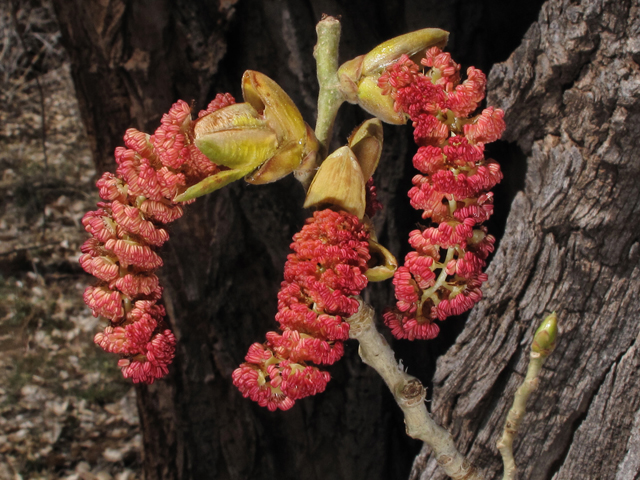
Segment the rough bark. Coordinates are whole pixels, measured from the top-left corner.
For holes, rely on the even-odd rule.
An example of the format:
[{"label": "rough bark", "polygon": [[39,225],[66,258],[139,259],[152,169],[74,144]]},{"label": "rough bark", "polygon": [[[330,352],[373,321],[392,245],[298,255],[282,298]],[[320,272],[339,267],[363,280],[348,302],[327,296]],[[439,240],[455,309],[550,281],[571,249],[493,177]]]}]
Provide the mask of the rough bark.
[{"label": "rough bark", "polygon": [[[275,328],[276,295],[291,237],[303,223],[302,190],[291,177],[273,185],[254,187],[238,183],[197,201],[171,229],[171,239],[161,253],[166,263],[161,272],[169,318],[180,344],[170,377],[151,386],[138,388],[138,405],[143,428],[146,479],[239,479],[286,478],[376,479],[405,478],[420,444],[405,437],[400,411],[376,374],[360,362],[354,345],[348,342],[346,358],[330,369],[333,378],[326,393],[300,402],[292,411],[271,413],[242,398],[231,384],[231,372],[241,362],[249,345],[264,338],[265,332]],[[113,167],[112,152],[129,126],[153,132],[162,113],[177,99],[194,100],[198,110],[219,91],[229,91],[239,98],[239,80],[244,69],[260,70],[275,79],[292,97],[309,123],[313,124],[317,88],[312,53],[315,37],[314,26],[323,13],[343,16],[342,61],[359,55],[386,39],[427,25],[452,30],[451,50],[459,62],[485,68],[507,56],[535,16],[541,1],[518,7],[507,1],[397,2],[354,0],[350,2],[281,0],[255,1],[54,0],[65,43],[72,60],[74,78],[98,171]],[[380,239],[400,258],[407,252],[406,238],[420,214],[411,210],[405,195],[413,174],[410,159],[415,149],[409,130],[385,128],[385,150],[376,179],[385,210],[376,220]],[[412,373],[427,381],[436,355],[454,336],[461,320],[445,323],[439,343],[396,344]],[[339,117],[336,144],[344,143],[347,134],[366,116],[354,107],[344,106]],[[371,286],[366,298],[379,309],[393,301],[388,284]],[[513,13],[520,8],[527,9],[513,21]]]},{"label": "rough bark", "polygon": [[[474,310],[454,346],[438,362],[434,379],[433,412],[457,437],[458,446],[491,478],[498,478],[502,466],[495,446],[515,390],[526,372],[527,350],[538,322],[549,312],[557,310],[561,332],[557,348],[544,367],[539,390],[529,399],[529,409],[514,448],[521,479],[631,479],[640,476],[639,436],[640,398],[638,337],[640,304],[640,233],[639,148],[640,128],[640,40],[640,3],[636,0],[550,0],[544,5],[538,19],[508,61],[493,68],[489,83],[489,103],[506,109],[507,141],[516,142],[526,155],[527,171],[524,190],[515,197],[502,242],[488,271],[489,280],[484,299]],[[414,464],[412,479],[442,479],[433,459],[423,450]]]},{"label": "rough bark", "polygon": [[162,112],[178,98],[194,99],[201,106],[207,101],[209,83],[226,51],[225,38],[236,0],[213,2],[173,2],[161,0],[87,2],[77,1],[54,1],[66,48],[72,60],[72,73],[91,147],[99,172],[111,169],[115,165],[112,153],[115,147],[121,144],[122,132],[132,125],[143,131],[153,131],[159,122]]}]

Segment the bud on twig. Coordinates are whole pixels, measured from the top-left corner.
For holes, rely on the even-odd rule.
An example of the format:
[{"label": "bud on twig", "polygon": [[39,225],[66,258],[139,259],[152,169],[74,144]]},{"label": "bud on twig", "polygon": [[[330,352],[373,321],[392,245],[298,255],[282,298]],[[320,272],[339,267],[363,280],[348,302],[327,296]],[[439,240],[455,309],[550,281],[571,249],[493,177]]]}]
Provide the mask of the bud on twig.
[{"label": "bud on twig", "polygon": [[313,180],[310,187],[304,204],[304,208],[326,204],[333,205],[356,216],[360,219],[364,217],[366,202],[365,181],[357,158],[348,145],[340,148],[325,159]]},{"label": "bud on twig", "polygon": [[384,95],[378,87],[378,79],[384,69],[395,62],[404,55],[411,57],[424,54],[427,49],[434,46],[442,47],[446,44],[449,33],[443,30],[431,28],[427,28],[396,37],[379,45],[366,54],[345,62],[338,70],[341,91],[348,102],[360,105],[363,109],[387,123],[396,124],[406,124],[407,116],[403,112],[394,110],[394,100]]},{"label": "bud on twig", "polygon": [[216,160],[217,164],[226,166],[231,169],[254,169],[273,156],[278,148],[278,140],[275,132],[269,125],[266,119],[259,115],[255,108],[248,103],[239,103],[227,107],[205,116],[198,120],[194,126],[195,144],[208,158]]},{"label": "bud on twig", "polygon": [[276,181],[299,168],[303,160],[315,157],[318,145],[313,132],[303,120],[299,111],[291,99],[278,84],[268,77],[258,72],[246,71],[241,82],[245,103],[229,105],[199,119],[194,126],[195,146],[213,162],[228,168],[192,186],[175,199],[178,201],[186,201],[214,191],[242,177],[249,183],[262,184]]},{"label": "bud on twig", "polygon": [[531,349],[534,352],[539,354],[543,357],[547,357],[552,353],[556,346],[557,326],[557,317],[555,312],[554,312],[547,317],[546,317],[535,333]]},{"label": "bud on twig", "polygon": [[383,136],[382,125],[378,119],[369,119],[356,128],[348,139],[348,145],[337,150],[325,159],[314,178],[308,191],[304,207],[307,208],[324,204],[330,204],[338,207],[355,215],[360,219],[364,217],[366,206],[366,184],[373,174],[378,165],[382,149]]},{"label": "bud on twig", "polygon": [[[291,99],[278,84],[265,75],[254,71],[245,71],[242,81],[243,98],[263,115],[267,123],[274,131],[277,137],[278,147],[276,153],[259,168],[246,178],[247,182],[255,184],[261,184],[273,182],[287,175],[297,169],[307,155],[317,150],[317,144],[310,129],[308,129],[299,111]],[[308,136],[313,137],[308,140]]]},{"label": "bud on twig", "polygon": [[526,404],[529,397],[537,388],[539,383],[539,375],[543,365],[549,355],[554,351],[557,334],[557,320],[556,313],[554,312],[545,318],[534,334],[530,355],[530,361],[525,379],[516,392],[512,406],[508,413],[505,423],[502,436],[496,445],[502,456],[504,468],[503,480],[513,480],[517,470],[513,454],[513,441],[518,432],[526,410]]}]

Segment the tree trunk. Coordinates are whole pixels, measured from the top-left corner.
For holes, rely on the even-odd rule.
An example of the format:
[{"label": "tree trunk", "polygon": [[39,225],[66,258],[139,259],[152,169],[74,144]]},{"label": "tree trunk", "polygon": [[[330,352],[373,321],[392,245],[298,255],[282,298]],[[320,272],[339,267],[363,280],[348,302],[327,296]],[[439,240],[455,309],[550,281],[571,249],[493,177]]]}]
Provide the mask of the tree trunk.
[{"label": "tree trunk", "polygon": [[[637,364],[634,343],[639,327],[630,317],[638,312],[638,192],[635,181],[639,162],[631,157],[638,140],[638,1],[625,0],[549,1],[515,54],[492,72],[489,103],[507,110],[507,141],[493,150],[508,174],[497,195],[497,217],[489,229],[500,238],[507,208],[527,171],[524,189],[513,201],[506,232],[490,270],[484,301],[474,311],[452,349],[438,362],[432,406],[437,417],[456,434],[459,446],[492,478],[501,468],[494,446],[514,390],[526,367],[526,349],[536,322],[553,309],[558,310],[563,335],[544,373],[515,450],[525,478],[632,478],[638,470],[639,430]],[[265,332],[274,329],[277,292],[291,237],[303,223],[302,188],[290,177],[276,184],[256,187],[238,183],[198,200],[171,229],[172,238],[162,252],[164,300],[180,346],[168,379],[138,389],[138,405],[143,428],[146,479],[316,479],[405,479],[420,444],[406,437],[399,411],[377,374],[360,362],[355,345],[349,341],[345,358],[329,369],[333,378],[325,393],[299,402],[291,411],[271,413],[240,396],[229,378],[252,342],[263,341]],[[512,52],[539,11],[540,2],[481,1],[284,1],[54,0],[98,170],[113,169],[112,151],[130,125],[151,133],[172,103],[181,97],[201,108],[220,90],[240,96],[239,81],[244,69],[260,70],[274,79],[290,94],[309,123],[313,125],[317,87],[312,53],[316,23],[323,13],[343,16],[342,61],[352,58],[393,36],[430,25],[452,31],[449,49],[458,62],[486,69]],[[420,214],[410,209],[406,195],[413,172],[410,159],[416,149],[408,128],[385,127],[385,148],[376,180],[385,209],[376,220],[380,240],[401,259],[407,251],[406,238]],[[464,318],[444,321],[440,338],[429,342],[396,342],[394,346],[410,372],[429,383],[437,356],[454,342]],[[340,112],[336,145],[366,116],[350,105]],[[368,296],[378,310],[394,301],[389,282],[369,287]],[[435,463],[423,452],[414,465],[413,478],[431,478]]]},{"label": "tree trunk", "polygon": [[[437,419],[452,431],[460,448],[491,478],[497,478],[502,464],[495,446],[516,388],[525,375],[532,334],[540,321],[549,312],[557,310],[561,334],[555,351],[544,367],[539,390],[531,397],[522,428],[514,447],[521,479],[633,479],[640,475],[640,355],[636,341],[640,332],[639,261],[640,179],[640,79],[638,75],[640,59],[640,3],[636,0],[550,0],[543,7],[539,17],[508,61],[493,68],[489,82],[489,103],[506,109],[507,141],[516,142],[526,155],[527,171],[524,190],[515,197],[502,242],[488,271],[489,281],[484,300],[474,309],[454,346],[439,360],[434,380],[433,410]],[[415,462],[411,479],[444,479],[424,448]]]}]

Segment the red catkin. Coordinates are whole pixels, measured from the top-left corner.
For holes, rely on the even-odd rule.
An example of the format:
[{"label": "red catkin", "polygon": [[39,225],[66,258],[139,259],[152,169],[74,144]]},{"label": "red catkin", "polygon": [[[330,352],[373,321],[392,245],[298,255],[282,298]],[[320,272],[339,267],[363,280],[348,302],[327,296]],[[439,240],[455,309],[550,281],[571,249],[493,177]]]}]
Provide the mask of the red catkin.
[{"label": "red catkin", "polygon": [[342,357],[344,352],[343,340],[348,339],[349,325],[343,320],[358,311],[359,305],[353,297],[367,286],[366,270],[369,259],[368,234],[363,224],[352,214],[325,209],[314,213],[300,232],[293,236],[292,251],[285,265],[284,277],[278,297],[278,312],[275,317],[283,333],[268,332],[265,344],[255,343],[250,347],[243,364],[233,372],[233,382],[243,395],[272,410],[291,408],[296,400],[324,391],[331,376],[315,365],[332,364]]},{"label": "red catkin", "polygon": [[[98,210],[88,212],[81,221],[91,237],[82,247],[81,265],[84,270],[98,278],[100,283],[85,290],[84,299],[94,315],[104,317],[109,325],[94,337],[94,342],[106,351],[120,355],[119,365],[125,378],[130,378],[135,382],[152,383],[168,373],[168,367],[175,354],[176,339],[164,319],[166,310],[158,303],[162,294],[162,288],[154,271],[162,265],[162,260],[155,250],[170,238],[163,225],[182,217],[183,207],[172,199],[184,189],[221,170],[193,145],[194,134],[190,107],[185,101],[178,101],[162,118],[160,126],[152,136],[130,128],[124,135],[125,147],[117,147],[115,156],[118,166],[115,174],[107,172],[96,183],[103,201],[98,204]],[[219,94],[199,116],[205,115],[236,102],[230,94]]]},{"label": "red catkin", "polygon": [[438,335],[439,328],[435,321],[465,312],[482,298],[481,285],[488,278],[482,272],[487,257],[493,250],[494,239],[481,224],[493,214],[493,195],[489,190],[503,179],[498,162],[484,157],[484,145],[499,138],[505,128],[502,110],[491,107],[472,117],[485,95],[486,75],[472,66],[467,71],[467,79],[461,82],[459,65],[437,47],[432,47],[420,62],[427,69],[424,73],[405,55],[380,75],[379,88],[394,99],[394,108],[409,116],[413,124],[415,141],[420,146],[412,162],[420,173],[413,178],[413,187],[409,192],[411,205],[422,212],[422,216],[431,220],[432,226],[411,231],[410,244],[415,250],[406,256],[404,266],[398,268],[394,276],[396,306],[384,312],[384,319],[395,337],[402,339],[431,339]]}]

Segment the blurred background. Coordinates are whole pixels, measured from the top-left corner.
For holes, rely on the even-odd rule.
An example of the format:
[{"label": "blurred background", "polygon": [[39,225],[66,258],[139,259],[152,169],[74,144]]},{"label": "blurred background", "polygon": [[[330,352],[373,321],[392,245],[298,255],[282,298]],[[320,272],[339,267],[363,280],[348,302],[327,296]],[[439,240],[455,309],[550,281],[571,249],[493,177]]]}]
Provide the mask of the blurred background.
[{"label": "blurred background", "polygon": [[87,237],[80,221],[86,211],[93,209],[98,197],[94,185],[96,172],[78,107],[67,55],[60,42],[60,31],[50,2],[14,2],[2,0],[0,9],[0,259],[0,479],[68,478],[127,479],[140,478],[141,438],[133,388],[121,375],[111,356],[94,347],[92,339],[100,325],[82,302],[82,293],[90,279],[78,265],[79,247]]}]

